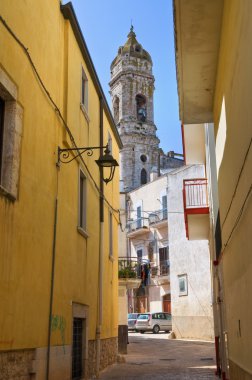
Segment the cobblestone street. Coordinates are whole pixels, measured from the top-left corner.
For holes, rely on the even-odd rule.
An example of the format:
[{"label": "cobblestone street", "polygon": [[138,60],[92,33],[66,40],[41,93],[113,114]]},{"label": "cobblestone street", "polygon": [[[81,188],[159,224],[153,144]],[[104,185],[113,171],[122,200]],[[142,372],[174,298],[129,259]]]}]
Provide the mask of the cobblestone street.
[{"label": "cobblestone street", "polygon": [[183,340],[171,340],[167,338],[168,334],[161,333],[156,335],[147,332],[143,335],[136,333],[130,333],[129,337],[128,354],[124,356],[126,361],[125,363],[119,363],[112,366],[105,370],[101,374],[100,379],[104,380],[144,379],[151,379],[159,380],[164,379],[181,380],[185,380],[189,379],[194,380],[213,380],[218,378],[215,375],[215,360],[214,343],[206,342]]}]

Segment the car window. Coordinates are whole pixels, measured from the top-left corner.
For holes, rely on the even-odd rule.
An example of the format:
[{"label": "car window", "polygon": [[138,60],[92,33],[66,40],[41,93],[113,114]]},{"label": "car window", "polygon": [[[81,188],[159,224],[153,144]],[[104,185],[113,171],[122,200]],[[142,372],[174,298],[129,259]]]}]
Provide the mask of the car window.
[{"label": "car window", "polygon": [[165,316],[167,320],[171,320],[171,315],[169,314],[165,314]]},{"label": "car window", "polygon": [[137,319],[138,315],[137,313],[129,313],[128,315],[128,319]]},{"label": "car window", "polygon": [[149,315],[145,314],[141,314],[143,315],[139,315],[137,319],[140,320],[147,320],[149,317]]},{"label": "car window", "polygon": [[152,314],[152,318],[155,319],[157,319],[158,318],[157,313],[153,313],[155,314]]}]

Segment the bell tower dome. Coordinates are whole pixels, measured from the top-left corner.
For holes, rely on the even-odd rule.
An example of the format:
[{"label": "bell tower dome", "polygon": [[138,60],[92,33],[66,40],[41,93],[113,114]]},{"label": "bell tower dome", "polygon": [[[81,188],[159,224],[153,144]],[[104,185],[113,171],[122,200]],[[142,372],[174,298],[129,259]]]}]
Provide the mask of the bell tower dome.
[{"label": "bell tower dome", "polygon": [[126,43],[118,49],[118,53],[111,65],[111,72],[110,91],[112,102],[113,114],[123,145],[120,155],[121,178],[124,184],[124,190],[127,192],[140,186],[150,181],[150,173],[153,167],[157,167],[159,148],[159,140],[156,135],[156,127],[154,123],[153,101],[154,85],[154,77],[152,73],[152,60],[149,54],[137,40],[132,25]]}]

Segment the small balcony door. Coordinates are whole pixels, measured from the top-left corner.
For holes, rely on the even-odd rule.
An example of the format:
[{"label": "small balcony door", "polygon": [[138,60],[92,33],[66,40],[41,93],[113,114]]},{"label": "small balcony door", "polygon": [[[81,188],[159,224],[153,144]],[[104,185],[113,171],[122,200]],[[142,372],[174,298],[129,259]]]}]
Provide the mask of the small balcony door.
[{"label": "small balcony door", "polygon": [[74,318],[73,321],[73,333],[72,354],[72,380],[81,380],[83,377],[84,372],[85,374],[83,355],[85,347],[84,348],[83,339],[83,331],[85,327],[84,325],[85,323],[85,319],[81,318]]},{"label": "small balcony door", "polygon": [[163,296],[163,311],[166,312],[171,313],[171,295],[169,294],[167,294]]},{"label": "small balcony door", "polygon": [[169,257],[168,256],[168,247],[162,247],[164,248],[159,248],[159,260],[160,274],[161,276],[164,275],[168,274],[169,268],[168,261]]}]

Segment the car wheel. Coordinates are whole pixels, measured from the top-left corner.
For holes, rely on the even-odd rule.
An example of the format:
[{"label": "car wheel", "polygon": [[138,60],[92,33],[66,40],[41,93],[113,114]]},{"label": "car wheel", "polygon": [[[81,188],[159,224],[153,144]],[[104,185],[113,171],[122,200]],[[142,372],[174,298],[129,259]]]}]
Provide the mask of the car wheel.
[{"label": "car wheel", "polygon": [[141,334],[144,334],[145,331],[140,331]]},{"label": "car wheel", "polygon": [[156,324],[153,328],[153,332],[154,334],[158,334],[160,330],[160,327],[157,325]]}]

